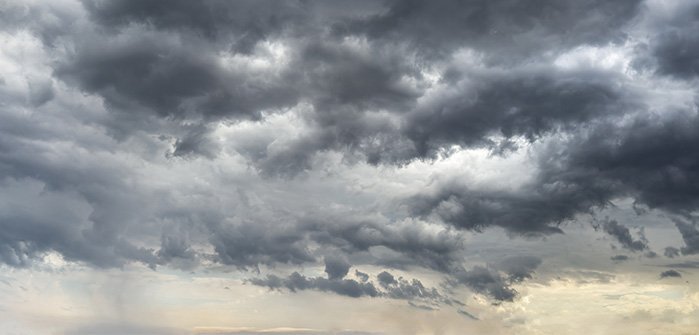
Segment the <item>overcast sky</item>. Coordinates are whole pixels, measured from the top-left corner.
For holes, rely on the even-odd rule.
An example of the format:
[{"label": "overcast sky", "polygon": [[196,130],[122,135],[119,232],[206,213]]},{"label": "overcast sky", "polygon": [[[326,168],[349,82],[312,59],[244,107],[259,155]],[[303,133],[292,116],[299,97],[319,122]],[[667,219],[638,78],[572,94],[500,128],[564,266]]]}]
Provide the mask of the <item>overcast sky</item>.
[{"label": "overcast sky", "polygon": [[0,0],[0,334],[46,335],[367,334],[571,334],[697,334],[699,318],[699,0],[556,0],[380,1]]}]

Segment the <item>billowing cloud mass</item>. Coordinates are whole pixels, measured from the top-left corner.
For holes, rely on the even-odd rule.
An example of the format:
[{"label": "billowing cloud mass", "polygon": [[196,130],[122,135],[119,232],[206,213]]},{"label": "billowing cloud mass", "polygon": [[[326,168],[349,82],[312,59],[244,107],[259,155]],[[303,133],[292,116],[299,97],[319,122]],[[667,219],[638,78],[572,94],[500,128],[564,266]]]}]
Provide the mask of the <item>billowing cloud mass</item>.
[{"label": "billowing cloud mass", "polygon": [[[199,274],[236,281],[228,286],[271,299],[343,299],[348,304],[409,307],[406,312],[376,312],[383,321],[409,319],[420,325],[442,325],[441,330],[410,330],[419,333],[452,333],[447,321],[418,320],[409,313],[447,313],[461,322],[478,323],[473,333],[534,333],[542,333],[533,319],[518,314],[542,286],[558,292],[571,285],[617,285],[630,276],[658,286],[658,278],[691,277],[699,248],[699,4],[693,0],[533,0],[412,1],[408,0],[315,1],[13,0],[0,3],[0,222],[0,266],[10,274],[0,280],[13,293],[26,292],[10,280],[24,271],[83,271],[97,274],[138,268],[144,273],[185,278],[191,284]],[[170,324],[143,323],[117,307],[98,309],[111,318],[70,317],[91,322],[64,326],[66,334],[119,332],[126,329],[181,333]],[[250,328],[212,329],[214,333],[241,333],[288,327],[294,332],[355,331],[335,323],[273,324],[249,315]],[[125,301],[126,297],[96,298],[93,286],[80,307],[101,301]],[[674,320],[674,325],[697,324],[687,310],[676,311],[687,318]],[[372,320],[357,325],[357,332],[374,332]],[[0,328],[24,330],[0,316]],[[637,311],[619,318],[646,320]],[[169,309],[171,318],[188,313]],[[0,313],[13,308],[0,303]],[[74,282],[51,287],[76,287]]]}]

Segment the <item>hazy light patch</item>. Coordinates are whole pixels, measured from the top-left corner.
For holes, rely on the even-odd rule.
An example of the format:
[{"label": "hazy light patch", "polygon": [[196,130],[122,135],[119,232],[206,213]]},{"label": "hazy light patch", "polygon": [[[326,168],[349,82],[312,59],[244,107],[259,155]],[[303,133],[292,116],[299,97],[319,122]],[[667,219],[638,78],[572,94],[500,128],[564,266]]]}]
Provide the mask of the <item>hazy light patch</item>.
[{"label": "hazy light patch", "polygon": [[673,1],[655,0],[645,0],[645,9],[646,9],[643,23],[648,23],[652,24],[665,23],[672,20],[673,17],[680,11],[689,9],[687,8],[696,2],[693,0],[677,0]]},{"label": "hazy light patch", "polygon": [[4,97],[0,104],[3,114],[19,119],[34,114],[31,108],[17,108],[16,105],[28,104],[34,107],[39,107],[54,98],[54,82],[51,76],[52,69],[48,65],[48,57],[40,40],[29,32],[22,31],[15,34],[0,32],[0,45],[4,45],[0,53],[0,68],[3,72],[0,76],[0,93]]},{"label": "hazy light patch", "polygon": [[[699,325],[695,316],[699,309],[699,295],[697,287],[627,274],[611,278],[602,272],[559,272],[560,278],[541,283],[535,281],[514,286],[522,295],[513,303],[494,306],[487,300],[462,290],[456,293],[466,305],[465,309],[481,320],[475,321],[461,315],[453,308],[445,307],[437,311],[425,311],[410,307],[405,302],[364,298],[356,299],[313,292],[283,293],[241,283],[218,272],[207,275],[205,271],[195,274],[173,271],[164,272],[129,266],[123,270],[94,271],[86,268],[67,270],[59,273],[21,270],[5,272],[0,290],[4,297],[0,309],[13,317],[3,318],[2,326],[42,334],[47,330],[134,329],[152,329],[174,334],[315,333],[346,334],[366,332],[390,334],[432,334],[437,330],[446,335],[461,334],[465,331],[511,334],[624,334],[629,329],[641,331],[645,325],[619,326],[629,319],[637,319],[642,323],[648,318],[656,323],[658,331],[652,334],[675,333],[688,330]],[[395,275],[413,276],[414,272],[393,271]],[[371,274],[381,268],[359,268]],[[336,307],[345,306],[340,314]],[[690,275],[687,280],[693,281],[695,276]]]},{"label": "hazy light patch", "polygon": [[260,150],[276,141],[279,142],[297,137],[303,134],[307,127],[302,115],[309,112],[312,107],[306,104],[302,104],[282,113],[275,113],[274,111],[262,112],[263,117],[261,121],[243,121],[232,123],[221,122],[217,124],[213,135],[220,141],[234,148],[241,149],[252,148],[255,143],[262,142],[254,146],[255,148],[260,147]]},{"label": "hazy light patch", "polygon": [[628,75],[632,75],[630,64],[633,58],[632,50],[633,45],[616,46],[612,45],[603,47],[589,46],[581,46],[573,49],[560,55],[554,60],[553,64],[557,67],[568,70],[581,69],[595,69],[613,71]]},{"label": "hazy light patch", "polygon": [[414,161],[396,173],[422,179],[424,183],[423,187],[427,187],[441,183],[449,183],[454,182],[467,187],[477,189],[502,190],[516,190],[532,181],[536,174],[536,165],[532,162],[527,144],[517,150],[503,155],[495,155],[491,150],[483,148],[467,148],[453,147],[450,153],[434,161]]},{"label": "hazy light patch", "polygon": [[453,53],[451,57],[452,65],[459,68],[467,69],[478,68],[482,68],[486,66],[485,62],[486,56],[482,53],[470,48],[459,48]]},{"label": "hazy light patch", "polygon": [[226,53],[219,55],[219,60],[223,68],[234,71],[249,71],[256,72],[279,71],[283,69],[289,64],[290,60],[289,48],[281,41],[269,41],[265,40],[255,45],[254,53],[249,55],[237,53],[232,54]]},{"label": "hazy light patch", "polygon": [[42,64],[47,57],[43,49],[43,44],[38,38],[27,31],[23,31],[16,33],[0,32],[0,41],[4,46],[0,54],[0,66],[3,70],[3,79],[7,82],[9,76],[18,80],[26,79],[28,75],[32,75],[38,73],[45,73],[51,70],[49,66],[27,68],[22,64],[33,64],[37,65]]},{"label": "hazy light patch", "polygon": [[319,330],[307,328],[277,327],[279,328],[261,328],[239,327],[194,327],[194,333],[198,334],[206,335],[211,334],[255,334],[259,333],[268,334],[316,334],[320,332]]},{"label": "hazy light patch", "polygon": [[[696,289],[678,285],[669,285],[637,280],[631,275],[624,275],[610,282],[589,282],[582,284],[578,280],[573,281],[564,279],[552,281],[545,285],[528,285],[525,296],[518,302],[510,306],[502,306],[502,311],[511,315],[512,320],[520,320],[518,324],[512,324],[514,333],[527,334],[625,334],[632,332],[651,334],[662,334],[686,332],[699,325],[699,320],[695,316],[699,309],[699,296]],[[642,314],[650,318],[642,321],[637,317]],[[631,318],[641,322],[630,322]],[[650,322],[654,327],[648,327]]]}]

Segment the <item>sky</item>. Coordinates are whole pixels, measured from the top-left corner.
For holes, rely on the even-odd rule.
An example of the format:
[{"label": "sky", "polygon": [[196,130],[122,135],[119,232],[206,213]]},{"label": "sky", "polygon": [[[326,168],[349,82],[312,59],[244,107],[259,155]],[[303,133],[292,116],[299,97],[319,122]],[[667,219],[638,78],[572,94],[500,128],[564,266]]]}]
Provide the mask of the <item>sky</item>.
[{"label": "sky", "polygon": [[207,0],[0,0],[0,335],[296,335],[463,334],[534,335],[699,334],[699,12],[698,0],[437,0],[433,1]]}]

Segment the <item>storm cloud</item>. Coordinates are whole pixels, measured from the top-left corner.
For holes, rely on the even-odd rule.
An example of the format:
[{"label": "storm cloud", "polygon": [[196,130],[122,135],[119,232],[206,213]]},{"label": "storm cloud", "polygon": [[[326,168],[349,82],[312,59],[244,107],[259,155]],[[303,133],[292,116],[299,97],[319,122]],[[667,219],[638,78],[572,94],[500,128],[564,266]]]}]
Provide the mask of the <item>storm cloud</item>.
[{"label": "storm cloud", "polygon": [[[404,300],[417,310],[437,311],[447,305],[470,319],[479,319],[460,308],[466,291],[495,304],[515,302],[529,282],[551,286],[559,271],[621,271],[638,266],[635,254],[660,267],[672,257],[691,265],[699,251],[699,102],[699,6],[693,2],[565,0],[507,1],[261,1],[67,0],[54,3],[38,1],[0,4],[0,152],[0,264],[18,270],[66,263],[104,271],[140,265],[149,271],[220,272],[250,284],[285,292],[316,291],[349,297]],[[593,246],[602,233],[586,235],[591,226],[605,234],[606,251]],[[581,239],[573,252],[555,238]],[[680,277],[670,269],[659,277]]]}]

